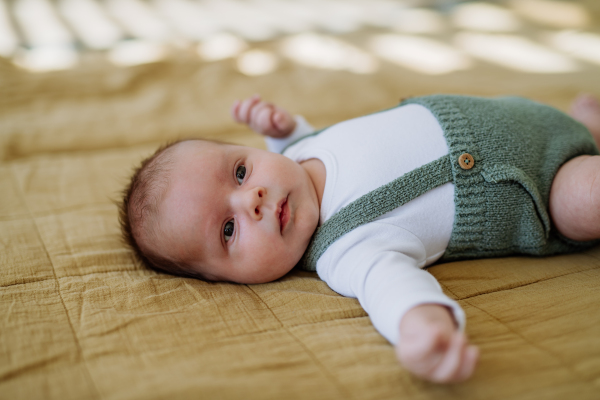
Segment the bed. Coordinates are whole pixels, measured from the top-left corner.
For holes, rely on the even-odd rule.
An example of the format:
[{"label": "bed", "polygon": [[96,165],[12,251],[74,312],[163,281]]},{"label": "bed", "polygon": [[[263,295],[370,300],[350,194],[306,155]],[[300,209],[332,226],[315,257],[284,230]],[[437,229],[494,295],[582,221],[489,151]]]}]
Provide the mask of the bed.
[{"label": "bed", "polygon": [[467,315],[467,334],[481,349],[481,361],[472,379],[460,385],[435,385],[415,379],[396,362],[392,346],[377,333],[357,301],[336,294],[312,272],[293,271],[276,282],[258,285],[211,283],[152,272],[140,264],[120,239],[116,204],[133,166],[165,140],[183,137],[205,137],[264,147],[262,139],[230,121],[227,110],[234,99],[257,93],[307,117],[317,127],[393,105],[402,97],[437,92],[453,92],[490,95],[507,93],[525,95],[565,108],[570,98],[587,84],[572,77],[547,79],[511,75],[490,68],[497,80],[483,86],[485,74],[427,77],[386,66],[377,74],[365,75],[311,69],[287,64],[269,76],[249,77],[239,74],[229,61],[201,64],[183,55],[170,61],[122,69],[96,65],[74,70],[37,75],[27,74],[0,60],[0,269],[0,399],[156,399],[160,398],[261,399],[600,399],[600,247],[578,254],[546,258],[517,257],[456,262],[429,267],[448,295],[460,303]]}]

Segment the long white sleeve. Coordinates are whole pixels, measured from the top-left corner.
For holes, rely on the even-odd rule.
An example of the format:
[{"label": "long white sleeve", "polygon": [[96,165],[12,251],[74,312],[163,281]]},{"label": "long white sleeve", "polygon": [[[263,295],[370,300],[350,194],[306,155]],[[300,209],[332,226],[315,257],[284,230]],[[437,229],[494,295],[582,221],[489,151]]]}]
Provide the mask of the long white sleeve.
[{"label": "long white sleeve", "polygon": [[448,306],[460,328],[464,330],[465,322],[464,313],[458,304],[444,295],[438,282],[431,274],[421,268],[426,264],[426,251],[421,241],[412,234],[399,227],[383,222],[372,222],[356,229],[345,236],[329,248],[318,263],[318,274],[335,291],[348,297],[356,297],[369,316],[376,329],[392,344],[399,342],[399,327],[401,319],[411,308],[423,304],[436,304]]}]

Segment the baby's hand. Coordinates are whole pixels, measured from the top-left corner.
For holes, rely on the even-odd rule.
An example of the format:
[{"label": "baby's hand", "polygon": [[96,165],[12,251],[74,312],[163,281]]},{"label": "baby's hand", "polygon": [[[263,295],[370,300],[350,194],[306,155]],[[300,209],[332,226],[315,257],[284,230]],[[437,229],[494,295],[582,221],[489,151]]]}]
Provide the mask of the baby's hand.
[{"label": "baby's hand", "polygon": [[404,366],[418,377],[437,383],[448,383],[464,381],[472,375],[479,356],[479,352],[477,346],[469,345],[465,334],[457,330],[453,319],[448,309],[444,306],[433,304],[424,304],[407,311],[400,324],[400,341],[396,347],[396,353],[399,360]]},{"label": "baby's hand", "polygon": [[290,135],[294,130],[296,123],[292,116],[285,110],[278,107],[270,103],[262,101],[259,95],[255,95],[242,101],[236,100],[231,109],[231,113],[233,118],[236,122],[248,124],[250,128],[259,133],[268,136],[276,138],[284,138]]}]

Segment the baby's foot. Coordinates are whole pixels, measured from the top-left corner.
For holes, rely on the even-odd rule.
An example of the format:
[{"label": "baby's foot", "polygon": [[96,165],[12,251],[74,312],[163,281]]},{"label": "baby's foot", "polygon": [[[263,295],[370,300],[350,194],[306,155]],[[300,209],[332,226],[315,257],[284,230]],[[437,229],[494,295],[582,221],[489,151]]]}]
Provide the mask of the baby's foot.
[{"label": "baby's foot", "polygon": [[582,94],[575,99],[571,105],[570,115],[575,119],[585,125],[590,130],[596,141],[600,146],[600,103],[598,99],[588,94]]}]

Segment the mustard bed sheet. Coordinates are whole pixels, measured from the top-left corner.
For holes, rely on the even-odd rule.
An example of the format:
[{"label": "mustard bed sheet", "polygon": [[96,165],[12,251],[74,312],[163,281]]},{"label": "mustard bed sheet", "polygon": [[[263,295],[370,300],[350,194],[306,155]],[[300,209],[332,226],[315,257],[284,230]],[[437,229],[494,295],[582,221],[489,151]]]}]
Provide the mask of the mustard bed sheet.
[{"label": "mustard bed sheet", "polygon": [[470,382],[446,386],[426,383],[410,376],[395,360],[393,349],[375,330],[357,301],[334,293],[314,273],[294,271],[276,282],[259,285],[210,283],[155,273],[142,267],[121,242],[115,203],[133,166],[165,139],[190,136],[210,137],[262,147],[262,139],[229,121],[228,110],[232,100],[257,92],[321,126],[396,104],[399,97],[437,92],[526,95],[563,108],[578,90],[591,87],[575,78],[516,76],[490,69],[472,74],[458,73],[448,77],[427,77],[386,66],[376,75],[358,75],[285,65],[269,76],[249,78],[237,73],[228,61],[202,65],[183,56],[168,62],[123,69],[103,66],[41,75],[25,74],[0,61],[0,140],[1,146],[0,185],[0,399],[157,399],[161,398],[262,399],[598,399],[600,390],[600,247],[580,254],[547,258],[507,258],[458,262],[430,267],[450,297],[457,299],[467,313],[467,333],[481,349],[481,362]]}]

